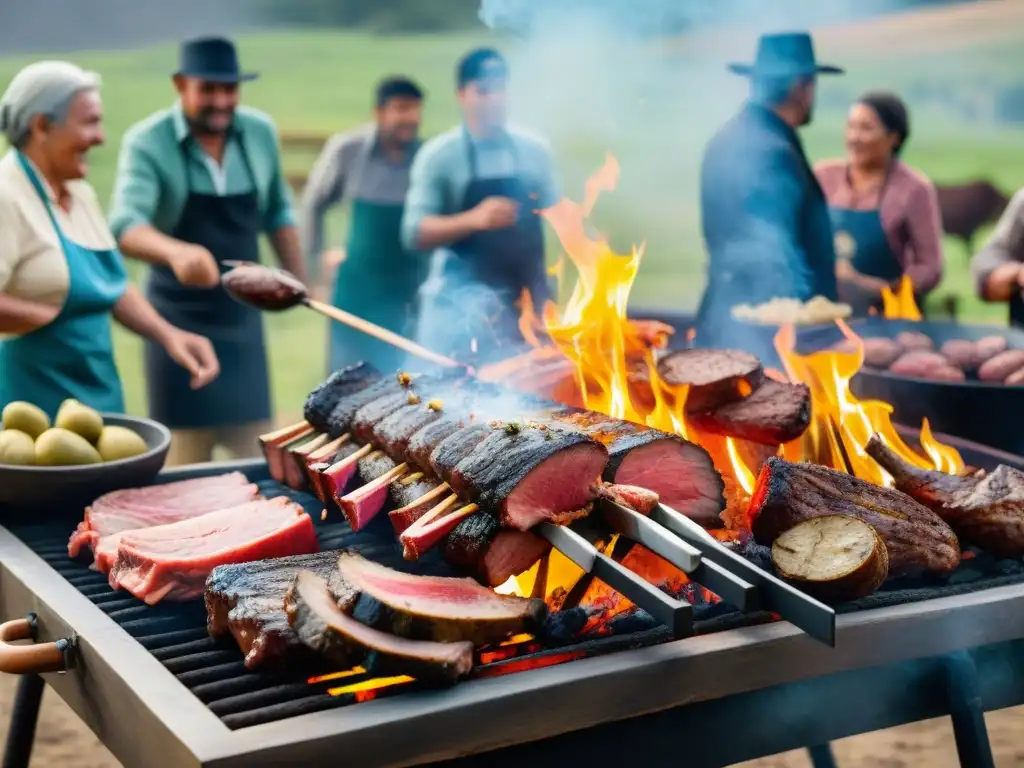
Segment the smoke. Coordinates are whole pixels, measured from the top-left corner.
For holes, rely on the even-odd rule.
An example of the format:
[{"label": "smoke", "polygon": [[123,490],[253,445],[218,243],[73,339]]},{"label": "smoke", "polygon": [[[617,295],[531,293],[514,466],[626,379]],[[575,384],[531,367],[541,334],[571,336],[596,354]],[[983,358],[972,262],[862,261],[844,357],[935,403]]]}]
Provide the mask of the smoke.
[{"label": "smoke", "polygon": [[[703,253],[681,253],[681,243],[691,244],[697,225],[698,170],[703,147],[718,126],[734,113],[747,95],[747,82],[726,70],[728,61],[752,61],[758,33],[802,29],[907,6],[897,0],[592,0],[481,0],[479,16],[489,28],[515,36],[507,51],[511,70],[510,110],[515,122],[544,136],[557,150],[557,166],[567,183],[567,195],[578,198],[579,182],[599,168],[606,150],[617,156],[622,168],[621,184],[610,205],[598,205],[594,221],[600,230],[608,233],[617,252],[627,252],[632,244],[662,232],[647,251],[674,249],[670,257],[696,264],[703,263]],[[681,232],[675,243],[664,234],[674,230]],[[676,34],[692,33],[684,44]]]}]

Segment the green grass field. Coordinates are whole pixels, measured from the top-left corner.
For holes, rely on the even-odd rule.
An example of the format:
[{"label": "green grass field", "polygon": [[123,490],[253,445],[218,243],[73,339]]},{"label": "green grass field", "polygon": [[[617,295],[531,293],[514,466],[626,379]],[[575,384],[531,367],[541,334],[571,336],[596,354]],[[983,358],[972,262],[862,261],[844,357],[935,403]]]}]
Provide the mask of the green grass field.
[{"label": "green grass field", "polygon": [[[646,241],[646,256],[633,292],[633,305],[687,308],[695,306],[703,284],[704,255],[699,236],[695,170],[703,142],[719,119],[738,104],[742,91],[725,96],[709,110],[705,104],[672,104],[672,119],[692,113],[681,126],[659,121],[658,104],[642,106],[620,118],[614,140],[607,131],[581,132],[555,142],[568,196],[580,200],[582,179],[600,166],[607,150],[623,161],[620,190],[602,200],[594,221],[621,251],[634,242]],[[429,136],[458,120],[451,78],[453,62],[469,46],[486,38],[461,36],[373,37],[344,33],[258,35],[239,41],[245,67],[263,71],[263,77],[245,89],[243,100],[272,114],[281,130],[336,131],[368,119],[372,86],[382,75],[401,71],[414,75],[428,90],[424,131]],[[823,83],[819,119],[803,134],[813,160],[842,153],[842,118],[846,102],[863,87],[887,87],[910,94],[916,87],[938,84],[969,97],[983,83],[1010,82],[1024,61],[1018,41],[1001,41],[913,59],[864,53],[855,61],[843,60],[851,75],[835,83]],[[914,133],[905,159],[939,181],[988,177],[1008,191],[1024,185],[1024,131],[996,130],[984,122],[967,122],[957,110],[928,107],[914,112]],[[167,46],[134,52],[92,53],[68,57],[103,74],[108,145],[94,152],[91,180],[102,199],[109,199],[120,134],[132,123],[174,99],[168,75],[175,63],[175,48]],[[324,365],[324,322],[310,313],[297,311],[269,318],[273,381],[278,415],[295,414],[307,390],[321,377]],[[947,275],[937,294],[959,294],[966,318],[1002,322],[1003,312],[972,299],[963,248],[952,243],[947,247]],[[131,413],[145,412],[139,341],[118,331],[118,355]],[[639,155],[637,134],[630,135],[630,119],[659,128],[641,140],[658,139],[662,162],[649,162],[655,153],[645,147],[646,164],[631,166],[630,159]],[[0,59],[0,81],[6,82],[26,60]],[[284,158],[289,171],[306,170],[314,158],[296,155]],[[340,239],[344,224],[340,215],[332,221],[332,236]],[[572,109],[572,93],[564,98],[564,109]],[[665,50],[644,55],[664,56]]]}]

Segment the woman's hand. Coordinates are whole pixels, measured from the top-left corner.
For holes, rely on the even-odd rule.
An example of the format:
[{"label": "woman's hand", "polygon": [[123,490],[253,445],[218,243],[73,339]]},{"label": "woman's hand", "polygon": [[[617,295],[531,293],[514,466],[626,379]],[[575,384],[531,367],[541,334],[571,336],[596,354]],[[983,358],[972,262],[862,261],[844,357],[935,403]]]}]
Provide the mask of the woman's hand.
[{"label": "woman's hand", "polygon": [[219,363],[214,349],[210,341],[205,337],[173,327],[163,338],[164,349],[172,359],[191,374],[190,386],[194,390],[204,387],[216,378],[220,373]]},{"label": "woman's hand", "polygon": [[872,293],[880,296],[883,288],[888,287],[888,283],[882,279],[873,277],[860,273],[854,269],[849,259],[839,259],[836,264],[836,277],[839,281],[851,283],[859,289],[863,291]]}]

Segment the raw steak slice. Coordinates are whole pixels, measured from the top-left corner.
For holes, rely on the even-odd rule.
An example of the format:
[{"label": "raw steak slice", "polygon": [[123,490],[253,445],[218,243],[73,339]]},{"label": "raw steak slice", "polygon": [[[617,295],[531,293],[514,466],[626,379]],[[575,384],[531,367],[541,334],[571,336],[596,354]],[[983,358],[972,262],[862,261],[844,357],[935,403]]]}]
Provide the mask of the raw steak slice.
[{"label": "raw steak slice", "polygon": [[219,565],[318,552],[319,547],[312,521],[300,505],[284,497],[255,501],[175,523],[125,533],[121,538],[116,560],[108,576],[114,589],[124,588],[150,605],[163,599],[184,600],[202,596],[209,573]]}]

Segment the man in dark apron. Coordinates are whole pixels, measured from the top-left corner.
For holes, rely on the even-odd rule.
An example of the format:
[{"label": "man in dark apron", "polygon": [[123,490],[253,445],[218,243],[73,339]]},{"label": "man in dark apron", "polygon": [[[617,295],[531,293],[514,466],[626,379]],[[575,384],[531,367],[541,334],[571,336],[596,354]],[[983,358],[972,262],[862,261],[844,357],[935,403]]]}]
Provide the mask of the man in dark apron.
[{"label": "man in dark apron", "polygon": [[[401,243],[400,230],[412,161],[418,149],[423,93],[411,79],[390,76],[377,86],[373,124],[331,137],[313,168],[304,190],[301,220],[304,247],[311,274],[332,254],[324,251],[324,217],[330,207],[345,200],[350,202],[346,251],[338,253],[332,304],[408,338],[414,334],[416,295],[426,275],[426,264],[407,251]],[[402,365],[405,353],[364,333],[335,322],[329,322],[329,372],[362,360],[388,372]]]},{"label": "man in dark apron", "polygon": [[819,295],[834,301],[837,297],[833,232],[825,198],[808,162],[796,129],[811,122],[817,76],[842,73],[840,68],[817,64],[810,36],[804,32],[761,36],[754,65],[731,65],[732,71],[751,78],[752,98],[709,142],[702,165],[701,185],[703,234],[709,255],[708,282],[699,310],[696,342],[703,346],[739,347],[768,359],[773,359],[772,330],[741,323],[731,316],[734,307],[741,304],[757,305],[781,297],[805,301]]},{"label": "man in dark apron", "polygon": [[178,104],[128,130],[123,144],[111,223],[124,252],[153,264],[147,291],[151,302],[173,324],[211,338],[221,363],[221,377],[199,392],[190,388],[187,377],[158,345],[146,345],[145,356],[150,415],[174,432],[169,462],[177,464],[211,460],[214,447],[221,445],[238,458],[258,455],[257,435],[271,426],[271,398],[261,313],[232,300],[218,282],[225,260],[259,261],[259,234],[268,233],[283,267],[306,279],[289,193],[282,177],[275,130],[266,115],[238,107],[238,84],[256,76],[240,72],[234,46],[227,40],[211,38],[187,42],[181,48],[181,66],[173,79],[180,98]]},{"label": "man in dark apron", "polygon": [[432,252],[430,275],[422,290],[417,339],[425,346],[460,359],[481,362],[515,355],[524,342],[518,324],[522,292],[527,290],[538,308],[549,298],[542,223],[538,210],[556,204],[560,196],[553,176],[550,153],[544,143],[507,126],[505,113],[507,64],[495,49],[483,48],[470,52],[457,66],[458,93],[464,124],[427,142],[414,161],[402,230],[407,248]]}]

